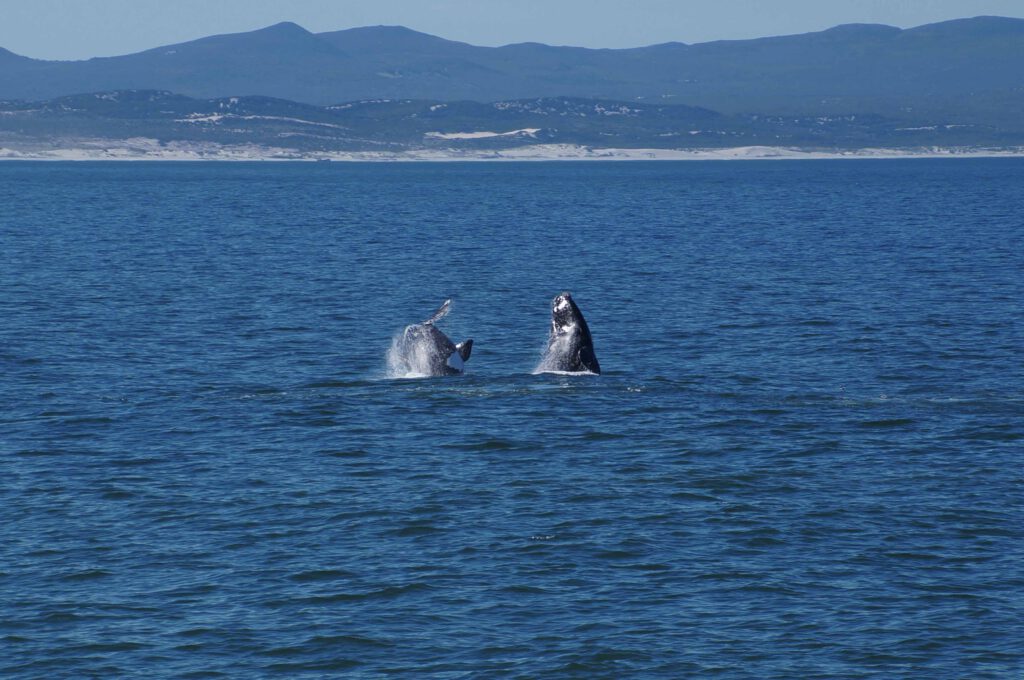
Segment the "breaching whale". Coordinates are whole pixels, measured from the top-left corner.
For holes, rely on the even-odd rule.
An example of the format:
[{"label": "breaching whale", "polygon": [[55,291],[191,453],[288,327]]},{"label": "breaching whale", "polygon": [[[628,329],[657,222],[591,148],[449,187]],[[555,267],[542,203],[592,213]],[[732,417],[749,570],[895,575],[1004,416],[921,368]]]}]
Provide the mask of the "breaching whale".
[{"label": "breaching whale", "polygon": [[551,312],[551,326],[546,353],[537,372],[564,372],[601,374],[601,368],[594,352],[592,337],[584,317],[568,292],[564,292],[553,298]]},{"label": "breaching whale", "polygon": [[400,375],[421,375],[432,376],[457,375],[463,372],[465,362],[469,360],[474,340],[468,339],[456,345],[442,332],[436,327],[436,323],[447,315],[451,307],[451,300],[447,299],[430,318],[420,323],[407,326],[393,345],[389,358],[394,372]]}]

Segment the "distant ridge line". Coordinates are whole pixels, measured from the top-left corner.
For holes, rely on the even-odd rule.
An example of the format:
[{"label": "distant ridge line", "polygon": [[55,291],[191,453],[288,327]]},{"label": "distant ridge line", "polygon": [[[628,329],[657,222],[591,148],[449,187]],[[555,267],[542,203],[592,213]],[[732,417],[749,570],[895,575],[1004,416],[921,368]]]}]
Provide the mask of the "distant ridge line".
[{"label": "distant ridge line", "polygon": [[521,43],[488,48],[449,40],[400,26],[374,26],[315,33],[288,21],[253,31],[215,35],[120,56],[68,62],[29,59],[0,48],[0,100],[45,101],[70,94],[134,89],[169,91],[200,99],[258,95],[315,105],[375,99],[488,102],[550,97],[577,97],[597,100],[671,103],[705,108],[731,115],[814,116],[875,115],[941,124],[1007,126],[1019,117],[1024,76],[1024,19],[978,16],[903,29],[877,24],[848,24],[803,34],[688,44],[672,42],[636,48],[600,49]]}]

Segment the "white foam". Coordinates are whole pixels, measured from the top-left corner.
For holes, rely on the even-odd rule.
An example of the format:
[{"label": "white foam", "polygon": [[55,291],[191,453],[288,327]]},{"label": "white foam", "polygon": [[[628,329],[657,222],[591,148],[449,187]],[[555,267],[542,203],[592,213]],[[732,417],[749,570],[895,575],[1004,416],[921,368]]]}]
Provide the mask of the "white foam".
[{"label": "white foam", "polygon": [[533,372],[534,374],[547,373],[562,373],[573,374],[564,371],[559,368],[560,362],[559,358],[567,355],[571,348],[572,338],[572,333],[564,333],[555,335],[549,337],[549,342],[538,365]]},{"label": "white foam", "polygon": [[433,376],[432,368],[438,361],[436,345],[427,336],[422,334],[417,337],[410,335],[410,330],[414,326],[409,326],[393,337],[391,345],[386,356],[387,366],[386,375],[390,378],[421,378]]}]

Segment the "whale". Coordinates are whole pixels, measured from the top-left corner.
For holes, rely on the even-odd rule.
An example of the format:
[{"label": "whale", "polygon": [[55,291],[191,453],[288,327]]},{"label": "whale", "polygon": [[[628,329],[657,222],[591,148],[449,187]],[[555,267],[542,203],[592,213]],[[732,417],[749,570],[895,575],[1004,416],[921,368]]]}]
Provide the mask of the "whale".
[{"label": "whale", "polygon": [[551,323],[547,347],[538,372],[557,372],[601,374],[601,368],[595,353],[590,330],[580,310],[569,292],[562,292],[553,299],[551,305]]},{"label": "whale", "polygon": [[432,316],[424,321],[406,326],[401,335],[393,344],[389,360],[398,369],[394,372],[404,375],[447,376],[462,374],[472,352],[473,340],[468,339],[456,345],[435,325],[450,312],[452,300],[447,298]]}]

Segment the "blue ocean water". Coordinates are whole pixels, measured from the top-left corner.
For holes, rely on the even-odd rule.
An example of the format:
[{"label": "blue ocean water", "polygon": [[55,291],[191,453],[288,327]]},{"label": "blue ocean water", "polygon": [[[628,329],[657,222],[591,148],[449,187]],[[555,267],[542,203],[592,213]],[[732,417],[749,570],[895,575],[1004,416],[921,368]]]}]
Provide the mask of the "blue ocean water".
[{"label": "blue ocean water", "polygon": [[[412,677],[1019,678],[1024,672],[1024,474],[1024,161],[961,160],[522,164],[0,164],[0,677]],[[453,340],[476,340],[466,376],[389,380],[384,355],[402,326],[427,317],[448,296],[456,302],[441,326]],[[552,296],[569,289],[589,321],[603,376],[532,375],[545,343]]]}]

